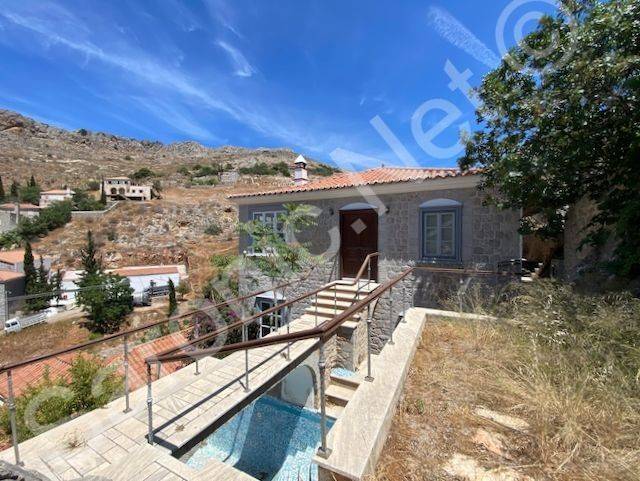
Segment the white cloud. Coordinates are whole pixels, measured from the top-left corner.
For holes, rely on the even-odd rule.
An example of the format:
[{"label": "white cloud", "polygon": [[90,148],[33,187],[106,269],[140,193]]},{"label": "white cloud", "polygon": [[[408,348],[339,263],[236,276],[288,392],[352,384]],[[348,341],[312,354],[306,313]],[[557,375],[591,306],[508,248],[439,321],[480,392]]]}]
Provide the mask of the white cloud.
[{"label": "white cloud", "polygon": [[438,34],[455,46],[461,49],[480,62],[491,68],[495,68],[500,64],[500,60],[496,54],[492,51],[459,21],[444,9],[436,7],[430,7],[428,13],[428,21]]},{"label": "white cloud", "polygon": [[240,50],[224,41],[220,40],[216,43],[220,47],[230,56],[235,68],[234,74],[241,77],[251,77],[256,71],[251,65]]},{"label": "white cloud", "polygon": [[[267,138],[276,139],[288,145],[298,147],[315,154],[325,154],[338,146],[353,148],[353,136],[348,137],[335,133],[335,122],[315,118],[311,121],[295,109],[278,105],[246,89],[240,94],[235,92],[236,85],[226,83],[223,75],[203,79],[191,76],[168,61],[154,57],[152,53],[140,50],[136,43],[128,41],[121,33],[114,29],[99,34],[71,12],[56,6],[55,11],[46,10],[48,4],[22,2],[14,3],[14,8],[0,9],[0,25],[4,19],[5,26],[19,27],[31,36],[17,42],[12,38],[12,46],[23,48],[37,48],[38,44],[45,48],[41,53],[49,58],[54,54],[76,54],[75,62],[84,68],[95,67],[96,62],[121,71],[126,75],[117,77],[119,82],[126,82],[143,88],[150,102],[160,98],[173,105],[186,107],[181,111],[186,112],[190,106],[196,106],[200,109],[221,112]],[[212,134],[184,114],[175,127],[185,133],[191,132],[202,138]],[[238,71],[246,73],[256,71],[249,65],[243,65],[239,56]],[[156,113],[162,120],[162,107],[155,106]],[[128,87],[118,84],[119,89]]]}]

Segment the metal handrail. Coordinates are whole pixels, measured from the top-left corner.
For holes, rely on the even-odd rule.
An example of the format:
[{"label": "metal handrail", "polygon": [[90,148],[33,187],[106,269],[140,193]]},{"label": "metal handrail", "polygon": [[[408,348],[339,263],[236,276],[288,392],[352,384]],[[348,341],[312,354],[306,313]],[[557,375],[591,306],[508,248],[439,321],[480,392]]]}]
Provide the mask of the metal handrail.
[{"label": "metal handrail", "polygon": [[283,334],[216,347],[174,354],[160,355],[150,357],[144,360],[148,363],[157,362],[170,362],[199,359],[220,353],[229,353],[242,350],[268,346],[283,343],[300,341],[313,338],[318,338],[325,341],[332,336],[339,327],[343,323],[355,314],[365,308],[368,304],[377,299],[385,292],[401,281],[408,275],[413,272],[414,268],[410,267],[395,278],[377,287],[356,304],[351,306],[337,316],[324,322],[316,327],[292,333]]},{"label": "metal handrail", "polygon": [[33,357],[25,360],[7,364],[0,366],[0,375],[8,371],[53,358],[100,344],[127,336],[171,322],[176,321],[204,312],[208,312],[212,310],[245,300],[276,289],[280,289],[305,280],[308,278],[317,266],[314,266],[301,278],[270,288],[254,292],[215,304],[202,309],[196,309],[148,324],[105,336],[99,339],[95,339],[66,348],[61,349]]},{"label": "metal handrail", "polygon": [[[339,285],[356,285],[360,280],[366,268],[370,263],[372,258],[381,255],[377,252],[368,254],[363,262],[355,280],[347,283],[337,281],[337,280],[306,293],[284,303],[276,304],[272,307],[254,314],[249,317],[221,327],[212,332],[188,341],[178,346],[164,350],[145,359],[146,363],[157,362],[159,358],[172,354],[194,345],[214,339],[225,333],[252,323],[264,316],[284,309],[298,302],[314,295],[332,286]],[[281,287],[276,287],[273,291],[279,288]]]}]

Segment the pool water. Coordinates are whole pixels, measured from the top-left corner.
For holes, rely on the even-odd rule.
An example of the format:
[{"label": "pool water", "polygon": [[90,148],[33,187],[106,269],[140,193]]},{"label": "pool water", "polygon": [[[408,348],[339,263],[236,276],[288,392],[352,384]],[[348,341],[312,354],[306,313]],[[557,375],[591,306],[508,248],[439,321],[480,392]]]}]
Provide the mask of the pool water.
[{"label": "pool water", "polygon": [[[320,442],[320,415],[314,411],[292,405],[268,396],[263,396],[245,408],[215,432],[196,446],[181,459],[194,469],[200,469],[212,458],[222,461],[260,480],[271,481],[316,481],[318,477],[317,468],[312,459]],[[334,420],[328,418],[327,423],[329,429],[333,424]]]}]

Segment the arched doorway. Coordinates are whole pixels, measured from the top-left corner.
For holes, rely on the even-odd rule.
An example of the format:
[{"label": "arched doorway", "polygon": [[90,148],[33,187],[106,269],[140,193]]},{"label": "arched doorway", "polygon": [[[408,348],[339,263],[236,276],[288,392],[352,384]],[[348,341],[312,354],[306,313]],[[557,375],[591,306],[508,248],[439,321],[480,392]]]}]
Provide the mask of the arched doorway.
[{"label": "arched doorway", "polygon": [[313,408],[315,399],[315,373],[309,366],[301,365],[296,368],[284,378],[281,384],[281,389],[280,396],[283,401],[302,407],[306,407]]},{"label": "arched doorway", "polygon": [[[341,278],[355,278],[367,255],[378,251],[378,213],[374,206],[364,203],[353,203],[340,208],[340,252]],[[371,279],[377,279],[377,259],[373,258],[371,265]],[[364,277],[368,277],[368,272],[364,272]]]}]

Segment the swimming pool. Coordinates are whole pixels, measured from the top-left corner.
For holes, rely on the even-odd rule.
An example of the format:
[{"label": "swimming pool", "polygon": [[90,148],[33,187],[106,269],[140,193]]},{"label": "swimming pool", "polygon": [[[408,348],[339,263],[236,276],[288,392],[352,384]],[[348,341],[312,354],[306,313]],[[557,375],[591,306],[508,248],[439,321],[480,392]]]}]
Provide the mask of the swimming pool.
[{"label": "swimming pool", "polygon": [[[268,396],[263,396],[245,408],[214,433],[206,438],[180,459],[191,467],[199,470],[212,458],[222,461],[258,479],[268,481],[317,481],[317,466],[311,462],[320,441],[320,415],[313,411],[292,405]],[[333,425],[333,420],[329,418],[327,423],[329,428]]]}]

